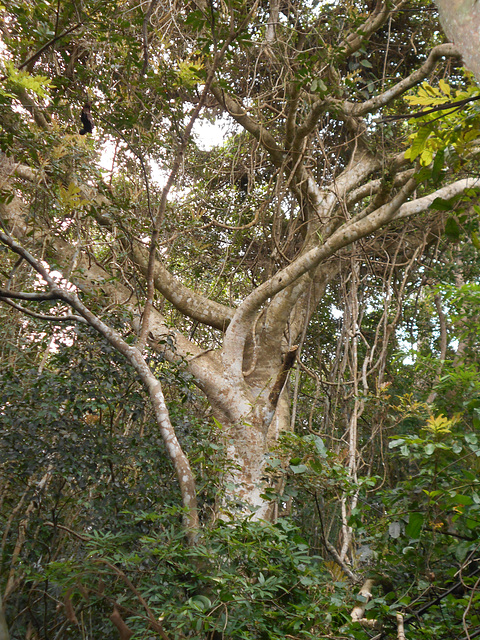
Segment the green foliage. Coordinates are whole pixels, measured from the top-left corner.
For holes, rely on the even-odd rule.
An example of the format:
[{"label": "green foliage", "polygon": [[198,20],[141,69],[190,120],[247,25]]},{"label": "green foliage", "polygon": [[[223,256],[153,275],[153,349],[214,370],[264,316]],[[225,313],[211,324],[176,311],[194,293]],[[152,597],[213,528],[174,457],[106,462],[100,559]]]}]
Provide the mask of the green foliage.
[{"label": "green foliage", "polygon": [[[48,90],[51,86],[52,82],[47,76],[37,75],[34,76],[23,70],[17,70],[11,62],[5,62],[4,67],[6,74],[6,83],[16,90],[22,89],[31,91],[39,97],[44,98],[48,96]],[[4,93],[4,96],[9,95]]]},{"label": "green foliage", "polygon": [[[118,583],[113,566],[136,577],[135,581],[155,619],[161,620],[166,629],[172,629],[172,638],[203,638],[216,631],[227,636],[247,639],[260,638],[282,638],[289,633],[304,638],[314,638],[317,621],[329,604],[320,594],[326,579],[320,559],[310,555],[306,544],[295,527],[286,520],[274,526],[246,521],[239,523],[219,523],[206,529],[202,538],[193,548],[185,547],[178,532],[170,526],[174,512],[167,512],[155,517],[148,535],[139,536],[130,551],[125,550],[125,536],[105,537],[97,534],[90,535],[87,544],[88,556],[81,566],[59,563],[52,565],[47,574],[50,581],[68,581],[69,571],[76,582],[75,591],[80,594],[86,590],[94,607],[101,606],[101,599],[92,587],[99,578],[110,587],[109,591],[129,613],[125,618],[131,628],[140,634],[148,623],[132,611],[139,608],[134,593],[125,590],[125,584]],[[133,521],[148,520],[149,514],[137,513]]]},{"label": "green foliage", "polygon": [[[305,331],[291,383],[295,429],[269,451],[263,497],[276,505],[277,524],[258,523],[241,513],[230,521],[217,520],[236,461],[228,458],[230,442],[196,390],[185,360],[172,363],[146,347],[148,365],[164,385],[171,419],[196,475],[202,527],[194,546],[184,539],[180,493],[146,395],[133,369],[91,331],[58,328],[50,348],[45,322],[8,312],[1,316],[0,410],[2,563],[0,577],[13,637],[117,639],[110,617],[116,610],[138,639],[158,635],[151,621],[160,621],[169,638],[275,640],[282,638],[368,638],[375,632],[349,620],[359,586],[348,575],[377,580],[364,616],[385,625],[380,633],[395,635],[395,613],[404,612],[408,638],[452,638],[463,627],[476,633],[478,601],[474,559],[478,555],[480,390],[479,383],[479,239],[477,193],[472,191],[450,200],[436,199],[423,218],[391,224],[385,233],[366,238],[342,255],[320,303]],[[149,241],[165,175],[184,137],[184,126],[198,104],[207,71],[226,38],[237,32],[216,73],[217,86],[243,101],[242,116],[260,124],[279,146],[284,162],[271,163],[261,134],[229,128],[225,143],[208,152],[197,147],[195,135],[185,143],[179,175],[160,226],[159,257],[186,285],[234,308],[259,284],[311,246],[326,242],[326,231],[357,215],[359,220],[399,191],[388,165],[408,139],[407,159],[420,164],[418,192],[428,193],[448,178],[478,175],[473,149],[480,130],[479,101],[380,129],[375,118],[349,119],[336,113],[336,99],[356,105],[390,88],[422,63],[439,37],[437,24],[416,0],[407,11],[397,11],[370,39],[360,28],[370,13],[372,2],[281,3],[276,42],[265,43],[271,3],[257,3],[250,23],[243,24],[252,4],[232,0],[207,4],[207,11],[154,2],[148,21],[144,5],[106,0],[58,6],[46,1],[11,0],[2,36],[7,55],[18,63],[41,51],[27,72],[5,63],[6,82],[0,90],[0,146],[36,173],[31,182],[15,176],[0,192],[0,205],[10,205],[16,195],[30,205],[25,217],[34,230],[28,240],[42,239],[41,255],[53,265],[44,230],[74,245],[72,277],[78,251],[143,300],[145,275],[133,268],[132,245]],[[342,198],[327,222],[317,216],[294,173],[306,167],[325,195],[362,144],[378,159],[370,192],[358,183],[361,200]],[[407,100],[409,107],[425,110],[478,96],[478,89],[454,68],[450,77],[422,84]],[[182,330],[207,353],[221,348],[221,332],[182,316],[160,295],[154,302],[169,323]],[[101,287],[97,297],[78,292],[91,308],[121,330],[129,344],[136,340],[120,305],[103,307]],[[1,280],[35,292],[39,281],[2,250]],[[304,143],[283,137],[290,114],[292,127],[309,121],[312,105],[326,110]],[[48,102],[49,128],[41,130],[18,99],[25,92]],[[95,134],[80,139],[78,115],[85,98],[93,99]],[[269,331],[270,308],[252,329],[253,345]],[[220,107],[210,94],[201,113],[205,121],[215,123]],[[433,298],[438,294],[446,319],[446,354],[442,350],[442,327]],[[111,170],[97,164],[106,149],[116,151]],[[286,342],[303,320],[300,314],[281,336]],[[65,311],[49,303],[29,305],[32,311]],[[315,304],[324,281],[314,283],[308,303]],[[460,575],[465,586],[462,593],[446,593]],[[77,27],[41,52],[43,46],[78,23]],[[176,351],[172,336],[158,340]]]},{"label": "green foliage", "polygon": [[[162,533],[167,530],[182,554],[189,554],[184,543],[180,512],[176,506],[179,496],[178,487],[172,481],[172,471],[147,398],[133,370],[126,366],[113,348],[101,340],[92,331],[81,327],[77,331],[60,332],[56,346],[42,371],[26,363],[28,350],[20,351],[15,368],[3,366],[0,370],[0,420],[1,482],[8,495],[2,502],[0,521],[4,532],[0,580],[4,590],[10,571],[16,567],[18,580],[23,584],[22,594],[6,609],[13,637],[25,635],[29,622],[29,615],[15,616],[16,607],[23,608],[29,597],[42,588],[48,601],[48,607],[35,605],[31,610],[36,619],[43,619],[46,634],[60,623],[65,629],[65,637],[76,637],[76,627],[65,625],[65,610],[55,604],[68,592],[74,607],[82,588],[83,575],[90,590],[103,573],[90,558],[100,554],[116,566],[123,566],[133,581],[144,574],[139,554],[143,552],[142,536],[157,536],[145,555],[155,557]],[[215,474],[221,474],[212,426],[185,411],[185,401],[194,402],[191,377],[181,369],[165,369],[165,363],[160,358],[151,364],[170,387],[169,398],[172,416],[183,444],[199,474],[208,477],[208,483],[199,483],[199,496],[208,514],[215,499]],[[112,595],[117,593],[117,577],[111,569],[104,572],[109,591],[106,598],[94,593],[95,632],[113,639],[116,633],[108,618]],[[19,559],[14,560],[19,522],[20,517],[27,535]],[[174,588],[180,612],[184,598],[181,585]],[[118,603],[127,598],[119,589]],[[83,599],[80,609],[93,606]],[[147,598],[151,585],[146,582],[145,593]]]},{"label": "green foliage", "polygon": [[[437,88],[424,81],[415,93],[404,98],[410,106],[419,106],[422,110],[431,112],[423,116],[411,121],[416,130],[409,135],[409,147],[404,156],[412,162],[418,158],[422,167],[430,167],[433,161],[431,175],[435,180],[447,163],[464,163],[470,149],[480,134],[480,111],[476,101],[479,97],[477,85],[472,83],[468,87],[454,90],[448,82],[441,78]],[[434,110],[444,104],[446,109]],[[450,102],[458,106],[449,107]]]},{"label": "green foliage", "polygon": [[[389,446],[394,455],[399,455],[406,467],[404,476],[394,487],[376,493],[376,500],[381,500],[383,515],[371,521],[359,512],[353,519],[358,531],[366,534],[377,554],[376,571],[389,576],[395,589],[389,598],[391,614],[400,606],[407,604],[408,620],[413,625],[416,612],[421,612],[423,629],[430,629],[426,637],[445,637],[459,625],[465,610],[461,595],[470,591],[471,602],[478,602],[480,595],[475,591],[477,563],[472,563],[478,543],[478,523],[480,519],[480,485],[475,471],[480,457],[478,434],[466,431],[459,416],[449,418],[440,414],[427,418],[418,434],[392,438]],[[372,608],[373,618],[381,614],[382,607],[373,601]],[[475,615],[467,614],[468,624],[475,626]],[[448,588],[457,583],[455,595],[449,596]]]}]

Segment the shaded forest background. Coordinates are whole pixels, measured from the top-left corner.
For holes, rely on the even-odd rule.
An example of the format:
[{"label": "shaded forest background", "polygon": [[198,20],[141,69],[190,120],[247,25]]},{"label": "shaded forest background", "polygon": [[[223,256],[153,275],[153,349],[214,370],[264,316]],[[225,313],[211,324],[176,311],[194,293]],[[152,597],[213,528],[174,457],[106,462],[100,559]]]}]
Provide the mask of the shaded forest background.
[{"label": "shaded forest background", "polygon": [[[479,90],[455,46],[445,39],[434,4],[415,1],[381,2],[159,2],[60,2],[17,0],[0,5],[2,48],[0,52],[0,460],[1,584],[5,621],[0,618],[0,639],[172,639],[468,639],[480,636],[479,556],[480,384],[479,378],[480,246],[478,188]],[[79,137],[84,103],[91,103],[94,133]],[[208,126],[222,124],[223,143],[211,145]]]}]

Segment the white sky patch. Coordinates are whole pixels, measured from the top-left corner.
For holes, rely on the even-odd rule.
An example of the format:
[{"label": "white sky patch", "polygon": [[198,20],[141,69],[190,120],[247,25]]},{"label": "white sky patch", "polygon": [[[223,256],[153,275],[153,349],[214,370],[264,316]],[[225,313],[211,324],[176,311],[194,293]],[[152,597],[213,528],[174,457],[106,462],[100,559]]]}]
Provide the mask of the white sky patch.
[{"label": "white sky patch", "polygon": [[[192,135],[199,148],[204,151],[209,151],[216,146],[220,146],[224,144],[229,137],[233,134],[237,126],[229,116],[223,116],[214,122],[198,119],[194,124]],[[107,141],[102,147],[100,153],[100,164],[106,171],[115,173],[114,159],[116,146],[113,141]],[[148,164],[151,170],[152,180],[161,188],[165,185],[168,178],[168,173],[157,163],[149,157]]]},{"label": "white sky patch", "polygon": [[341,318],[344,314],[342,310],[339,309],[333,305],[331,305],[331,312],[334,318],[337,319]]},{"label": "white sky patch", "polygon": [[[116,150],[115,143],[108,141],[101,147],[99,162],[101,167],[110,173],[113,171],[114,175],[116,168],[114,164],[115,148]],[[152,179],[161,189],[166,183],[168,178],[168,174],[166,171],[162,170],[159,164],[150,158],[146,159],[146,160],[151,172]],[[130,155],[133,159],[133,154]],[[127,151],[126,153],[131,153]]]},{"label": "white sky patch", "polygon": [[212,149],[213,147],[223,145],[228,137],[232,134],[232,119],[226,116],[218,119],[213,123],[206,120],[197,120],[194,125],[193,130],[193,136],[198,146],[201,150],[208,151]]}]

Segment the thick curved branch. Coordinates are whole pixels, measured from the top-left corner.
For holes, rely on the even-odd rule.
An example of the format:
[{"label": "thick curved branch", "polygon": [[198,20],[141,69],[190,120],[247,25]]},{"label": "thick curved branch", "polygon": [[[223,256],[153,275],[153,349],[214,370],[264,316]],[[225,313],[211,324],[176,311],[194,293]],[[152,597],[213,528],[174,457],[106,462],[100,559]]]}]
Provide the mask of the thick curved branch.
[{"label": "thick curved branch", "polygon": [[418,187],[415,178],[411,178],[390,201],[364,218],[353,219],[340,227],[321,245],[311,249],[260,286],[247,297],[239,307],[226,333],[223,358],[225,365],[230,368],[239,380],[241,376],[241,365],[243,351],[251,320],[266,301],[290,285],[304,274],[314,269],[342,248],[351,244],[355,241],[372,233],[391,222],[423,212],[438,198],[449,199],[471,188],[480,188],[480,178],[467,178],[443,187],[428,195],[409,202],[404,202]]},{"label": "thick curved branch", "polygon": [[[333,234],[338,224],[338,220],[328,220],[331,212],[340,200],[341,202],[349,190],[359,185],[371,173],[380,167],[379,161],[371,156],[368,152],[362,150],[352,158],[352,162],[335,181],[333,189],[320,189],[310,173],[304,168],[301,175],[304,176],[303,184],[299,185],[315,212],[317,217],[311,230],[307,246],[318,245],[318,236],[314,229],[321,230],[321,238],[327,238]],[[276,308],[277,320],[283,317],[285,323],[296,300],[303,290],[303,286],[295,287],[295,295],[289,295],[283,291],[305,273],[315,268],[321,262],[320,258],[317,263],[311,265],[276,290],[268,291],[260,304],[251,310],[251,316],[248,311],[239,324],[243,324],[240,337],[236,339],[238,327],[231,331],[227,329],[222,357],[225,368],[231,373],[233,384],[242,385],[244,378],[242,366],[243,358],[243,351],[249,329],[249,322],[253,320],[258,310],[267,299],[282,291],[282,295],[271,303]],[[283,325],[279,320],[276,324],[278,330],[274,330],[267,338],[275,347],[275,353],[278,353],[278,332],[283,332]],[[268,364],[268,344],[263,344],[265,359],[265,369]],[[268,282],[255,291],[268,289]],[[298,262],[294,262],[287,269],[294,267]],[[255,294],[254,291],[241,306]],[[261,365],[255,368],[261,373]],[[303,255],[311,255],[309,250]],[[238,311],[233,317],[238,319]]]},{"label": "thick curved branch", "polygon": [[[328,238],[338,227],[339,219],[330,219],[337,204],[344,202],[349,192],[358,187],[375,171],[382,167],[379,159],[373,156],[367,150],[359,149],[357,153],[353,154],[349,164],[339,176],[334,179],[331,188],[320,188],[309,171],[302,166],[298,180],[303,176],[303,180],[298,187],[306,196],[313,207],[317,218],[309,231],[314,233],[321,232],[322,238]],[[317,245],[318,240],[315,236],[311,241]]]},{"label": "thick curved branch", "polygon": [[361,116],[378,110],[403,94],[426,78],[434,69],[439,59],[443,57],[460,57],[460,53],[457,47],[450,43],[435,46],[431,51],[426,61],[417,70],[401,81],[386,91],[360,104],[356,104],[349,102],[344,102],[342,109],[345,114],[351,116]]},{"label": "thick curved branch", "polygon": [[270,155],[273,163],[278,167],[282,165],[284,157],[284,153],[271,134],[248,114],[246,109],[236,100],[223,91],[219,86],[213,85],[210,90],[220,105],[224,107],[234,120],[255,137]]},{"label": "thick curved branch", "polygon": [[393,218],[393,220],[397,220],[412,216],[427,210],[434,201],[438,198],[448,200],[464,192],[468,189],[475,188],[480,189],[480,178],[465,178],[445,186],[428,195],[403,204]]},{"label": "thick curved branch", "polygon": [[[154,263],[153,274],[155,289],[174,305],[181,313],[199,323],[224,331],[228,325],[234,313],[234,309],[220,303],[216,302],[186,286],[167,269],[161,260],[156,259]],[[143,276],[148,277],[149,253],[147,247],[137,240],[133,240],[132,243],[123,242],[123,246]],[[114,231],[114,225],[109,217],[103,216],[97,212],[95,216],[98,223],[104,228]],[[95,199],[95,194],[89,193],[87,197],[91,200]]]},{"label": "thick curved branch", "polygon": [[76,294],[61,287],[55,282],[42,262],[38,260],[29,252],[16,242],[12,237],[0,230],[0,241],[28,262],[33,268],[46,282],[52,294],[57,298],[62,300],[76,311],[121,354],[133,366],[149,394],[160,431],[170,459],[175,469],[182,496],[183,505],[185,509],[184,522],[189,540],[193,542],[199,526],[197,504],[195,479],[187,457],[182,449],[170,420],[168,409],[164,398],[161,384],[149,367],[140,350],[133,346],[129,345],[115,329],[107,325],[87,308]]},{"label": "thick curved branch", "polygon": [[303,124],[297,127],[292,144],[292,149],[298,149],[302,140],[310,134],[316,127],[321,116],[326,113],[329,109],[336,106],[341,107],[343,103],[339,100],[332,98],[326,98],[314,102],[309,113],[305,119]]},{"label": "thick curved branch", "polygon": [[[383,26],[391,15],[392,11],[383,0],[379,0],[373,12],[361,27],[357,29],[357,32],[350,34],[346,40],[340,45],[339,49],[342,57],[347,57],[359,49],[363,42],[371,35]],[[293,149],[298,148],[300,142],[312,132],[316,126],[320,118],[325,112],[336,108],[349,116],[363,115],[363,113],[355,113],[351,108],[351,103],[345,102],[329,97],[320,99],[314,102],[308,115],[302,125],[297,128],[292,145]],[[398,10],[405,2],[405,0],[401,0],[393,10]]]},{"label": "thick curved branch", "polygon": [[224,345],[223,362],[237,380],[242,380],[242,360],[244,348],[250,325],[255,315],[264,303],[280,291],[333,255],[340,249],[373,232],[391,221],[404,202],[414,191],[418,186],[416,181],[413,177],[389,202],[363,220],[346,223],[336,231],[321,245],[311,249],[260,286],[247,297],[237,310],[226,332]]},{"label": "thick curved branch", "polygon": [[392,8],[388,7],[390,3],[383,0],[377,0],[374,10],[364,23],[359,27],[355,33],[351,33],[340,46],[343,56],[348,56],[358,50],[368,37],[380,29],[385,24],[392,13],[399,10],[408,0],[401,0]]},{"label": "thick curved branch", "polygon": [[12,91],[17,95],[21,102],[23,107],[29,111],[33,117],[37,125],[42,129],[48,129],[50,125],[50,121],[51,119],[47,111],[41,110],[33,99],[29,95],[25,89],[21,88]]},{"label": "thick curved branch", "polygon": [[0,173],[3,179],[7,179],[13,175],[23,180],[30,182],[35,183],[44,177],[43,172],[35,170],[28,166],[17,162],[11,157],[0,151]]},{"label": "thick curved branch", "polygon": [[[346,202],[347,206],[351,207],[367,197],[376,195],[382,188],[384,184],[384,180],[380,178],[381,179],[376,179],[362,185],[348,194]],[[395,175],[393,182],[394,187],[402,186],[409,179],[415,174],[415,169],[410,169]]]},{"label": "thick curved branch", "polygon": [[[184,285],[168,271],[160,260],[155,261],[153,276],[155,288],[182,313],[196,321],[220,330],[225,330],[234,314],[234,310],[210,299],[196,292]],[[148,271],[148,250],[139,243],[135,243],[131,251],[132,258],[142,273],[147,277]]]}]

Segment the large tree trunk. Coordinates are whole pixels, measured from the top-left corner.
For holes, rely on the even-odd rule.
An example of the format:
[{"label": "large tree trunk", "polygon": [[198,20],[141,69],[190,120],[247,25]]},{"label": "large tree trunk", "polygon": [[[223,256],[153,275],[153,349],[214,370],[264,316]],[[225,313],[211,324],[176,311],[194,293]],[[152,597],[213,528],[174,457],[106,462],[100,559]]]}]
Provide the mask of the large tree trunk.
[{"label": "large tree trunk", "polygon": [[442,25],[449,39],[457,45],[460,50],[466,66],[470,70],[475,74],[477,81],[480,80],[480,5],[477,0],[436,0],[440,15]]},{"label": "large tree trunk", "polygon": [[[176,472],[186,509],[193,511],[189,526],[192,531],[196,525],[193,475],[172,427],[158,381],[147,366],[143,347],[163,351],[169,360],[185,362],[200,389],[205,393],[220,424],[230,465],[231,491],[227,492],[225,504],[238,500],[244,507],[255,509],[256,517],[270,519],[274,511],[264,497],[266,457],[273,443],[290,424],[287,380],[306,326],[320,304],[328,283],[341,271],[344,258],[359,239],[378,234],[390,224],[427,210],[436,197],[448,199],[479,183],[477,179],[462,179],[417,198],[418,183],[404,152],[376,153],[374,139],[369,139],[365,117],[381,109],[429,76],[441,58],[458,56],[457,48],[447,44],[433,48],[421,66],[388,89],[360,103],[343,98],[338,69],[331,72],[332,91],[325,95],[304,89],[305,107],[300,105],[300,90],[293,81],[285,86],[285,123],[270,131],[261,110],[251,109],[242,102],[242,95],[231,95],[215,78],[223,54],[252,17],[249,13],[227,38],[209,65],[202,96],[198,99],[174,158],[166,187],[162,191],[158,215],[151,216],[151,244],[149,252],[131,229],[118,242],[131,261],[132,273],[123,280],[114,276],[109,265],[99,265],[92,257],[87,244],[67,242],[58,231],[27,216],[29,203],[16,197],[0,204],[2,217],[11,237],[15,237],[23,249],[31,249],[29,262],[40,274],[45,270],[39,256],[61,267],[66,278],[107,308],[119,308],[131,317],[131,325],[139,339],[134,349],[68,291],[51,282],[50,295],[66,301],[120,351],[136,369],[150,395],[160,430]],[[283,256],[283,268],[271,260],[271,268],[235,308],[216,302],[190,288],[171,274],[156,253],[156,242],[166,207],[168,190],[175,181],[194,121],[208,96],[254,139],[266,159],[266,165],[278,175],[278,211],[284,204],[287,193],[296,206],[291,257]],[[341,143],[343,158],[321,178],[316,175],[310,157],[323,116],[328,112],[345,126],[346,139]],[[183,315],[223,333],[221,347],[203,350],[182,332],[168,325],[153,304],[155,288]],[[390,3],[377,2],[359,29],[338,43],[339,59],[343,60],[353,53],[391,18]],[[8,191],[16,178],[35,183],[49,182],[49,177],[2,156],[4,186]],[[275,23],[279,16],[280,4],[272,1],[267,34],[269,56],[275,56]],[[23,91],[18,95],[39,126],[48,131],[50,121]],[[146,298],[132,292],[131,282],[139,273],[146,277]],[[112,220],[100,213],[96,206],[95,221],[99,228],[117,232]],[[91,186],[81,185],[87,200],[99,202]],[[5,243],[21,255],[26,255],[6,237]],[[6,291],[1,296],[11,304],[13,292]],[[352,443],[350,466],[354,470],[355,447]],[[172,346],[165,342],[165,335],[172,337]],[[398,11],[405,3],[401,0],[395,5]]]}]

